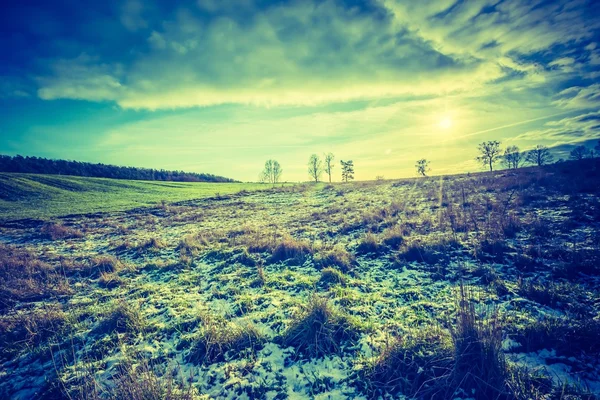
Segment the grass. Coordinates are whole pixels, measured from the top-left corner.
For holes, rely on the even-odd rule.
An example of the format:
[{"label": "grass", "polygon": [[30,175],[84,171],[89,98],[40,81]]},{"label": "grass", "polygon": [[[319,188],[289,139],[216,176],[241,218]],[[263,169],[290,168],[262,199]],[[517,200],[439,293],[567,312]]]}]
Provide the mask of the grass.
[{"label": "grass", "polygon": [[344,342],[357,339],[361,329],[353,319],[331,305],[328,299],[316,296],[312,296],[309,300],[294,317],[281,338],[283,345],[295,347],[297,351],[307,356],[316,357],[338,352]]},{"label": "grass", "polygon": [[243,350],[256,350],[264,341],[263,335],[250,323],[235,323],[228,321],[220,316],[207,313],[203,313],[200,317],[201,323],[196,332],[186,336],[179,345],[179,348],[189,347],[186,357],[187,361],[199,364],[211,363],[224,360],[228,353],[232,353],[239,356]]},{"label": "grass", "polygon": [[168,203],[234,194],[239,192],[269,189],[269,187],[262,184],[246,183],[218,183],[135,181],[82,177],[45,175],[43,180],[38,179],[40,175],[12,173],[0,173],[0,181],[3,187],[0,198],[0,221],[24,219],[47,219],[58,216],[104,212],[123,211],[139,207],[152,207],[164,202]]},{"label": "grass", "polygon": [[[3,222],[0,230],[0,300],[0,398],[60,398],[65,387],[72,398],[162,398],[183,399],[204,393],[211,398],[338,398],[343,397],[398,398],[587,399],[586,386],[597,388],[600,351],[598,344],[600,231],[597,222],[600,189],[590,183],[597,178],[594,171],[562,172],[555,166],[514,171],[419,179],[324,185],[298,185],[231,196],[223,194],[205,200],[163,204],[121,212],[50,218],[52,222],[26,221]],[[43,182],[80,197],[95,180],[58,177]],[[159,190],[186,191],[177,184],[136,182]],[[115,189],[130,194],[127,181],[112,181]],[[45,382],[53,382],[59,376],[58,392],[44,391]],[[11,201],[26,192],[26,179]],[[47,368],[51,359],[57,360],[54,373]]]}]

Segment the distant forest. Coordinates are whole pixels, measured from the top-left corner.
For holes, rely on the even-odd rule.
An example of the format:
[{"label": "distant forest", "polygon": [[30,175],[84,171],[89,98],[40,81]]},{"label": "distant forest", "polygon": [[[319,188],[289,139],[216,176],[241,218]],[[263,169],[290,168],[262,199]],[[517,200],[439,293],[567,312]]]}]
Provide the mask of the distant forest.
[{"label": "distant forest", "polygon": [[129,167],[73,161],[61,160],[57,160],[35,157],[25,157],[18,155],[13,157],[4,155],[0,155],[0,172],[70,175],[76,176],[95,177],[119,179],[165,181],[196,182],[235,182],[235,180],[210,174],[200,173],[192,173],[180,171],[172,171],[133,167]]}]

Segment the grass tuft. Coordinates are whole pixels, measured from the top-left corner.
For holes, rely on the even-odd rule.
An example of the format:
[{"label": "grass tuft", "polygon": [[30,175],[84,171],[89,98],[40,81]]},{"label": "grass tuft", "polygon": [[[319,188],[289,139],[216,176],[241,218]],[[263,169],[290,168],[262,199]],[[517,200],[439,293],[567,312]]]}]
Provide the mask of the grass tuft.
[{"label": "grass tuft", "polygon": [[314,295],[304,307],[296,314],[281,338],[282,343],[287,346],[292,346],[299,352],[312,357],[317,357],[338,352],[343,342],[357,339],[360,329],[357,323],[349,316],[333,307],[327,299]]},{"label": "grass tuft", "polygon": [[201,315],[202,324],[197,329],[197,331],[185,337],[179,345],[178,350],[188,346],[190,347],[187,357],[187,361],[199,364],[208,364],[225,360],[229,352],[237,354],[246,349],[254,350],[258,348],[264,341],[263,335],[250,323],[235,323],[227,321],[222,317],[209,314]]}]

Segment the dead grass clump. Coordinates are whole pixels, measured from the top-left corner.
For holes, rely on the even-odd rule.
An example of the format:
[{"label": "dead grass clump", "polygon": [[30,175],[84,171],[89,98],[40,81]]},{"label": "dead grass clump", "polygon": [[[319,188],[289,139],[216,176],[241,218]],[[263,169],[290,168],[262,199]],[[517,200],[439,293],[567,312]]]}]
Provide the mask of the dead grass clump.
[{"label": "dead grass clump", "polygon": [[440,392],[440,387],[449,379],[453,366],[453,350],[451,338],[448,332],[435,326],[412,331],[405,335],[394,339],[376,358],[369,360],[359,372],[366,391],[373,398],[378,398],[383,392],[394,395],[400,393],[407,396],[424,399],[433,398]]},{"label": "dead grass clump", "polygon": [[267,279],[265,271],[263,266],[261,262],[256,265],[256,278],[251,284],[252,287],[262,287],[266,285],[267,281]]},{"label": "dead grass clump", "polygon": [[102,287],[109,289],[112,289],[119,286],[123,284],[123,280],[119,275],[115,273],[111,273],[101,272],[98,280],[98,284]]},{"label": "dead grass clump", "polygon": [[321,268],[330,267],[336,267],[344,273],[348,273],[352,271],[356,261],[353,255],[344,248],[339,246],[336,246],[329,250],[320,251],[315,255],[313,260],[317,266]]},{"label": "dead grass clump", "polygon": [[332,307],[327,298],[312,296],[309,301],[294,317],[280,339],[283,345],[293,347],[306,356],[315,357],[338,352],[345,341],[356,340],[361,329],[353,319],[344,313]]},{"label": "dead grass clump", "polygon": [[431,242],[427,242],[419,239],[407,240],[400,248],[399,258],[405,261],[412,262],[421,262],[432,265],[449,259],[449,252],[460,248],[461,247],[460,243],[453,239],[448,239],[444,238]]},{"label": "dead grass clump", "polygon": [[51,295],[62,295],[71,293],[71,289],[66,278],[58,268],[40,260],[38,256],[27,250],[11,246],[0,244],[0,310],[7,309],[19,301],[39,301]]},{"label": "dead grass clump", "polygon": [[192,400],[197,398],[198,394],[191,384],[185,384],[186,377],[182,377],[178,378],[177,370],[170,368],[164,370],[153,364],[146,359],[138,355],[137,357],[127,357],[123,363],[119,366],[117,374],[113,378],[114,385],[107,394],[108,399],[152,400]]},{"label": "dead grass clump", "polygon": [[321,270],[321,276],[319,282],[320,282],[328,286],[338,284],[342,286],[346,286],[348,278],[340,270],[333,268],[329,267]]},{"label": "dead grass clump", "polygon": [[176,249],[180,251],[180,253],[191,257],[197,255],[200,250],[208,245],[208,241],[200,234],[188,234],[183,237],[178,245]]},{"label": "dead grass clump", "polygon": [[395,227],[388,229],[384,231],[382,240],[384,244],[390,247],[394,250],[397,250],[403,244],[404,240],[403,230],[399,226],[395,226]]},{"label": "dead grass clump", "polygon": [[367,233],[367,234],[363,236],[358,245],[356,251],[360,254],[377,254],[380,249],[380,245],[375,235],[371,233]]},{"label": "dead grass clump", "polygon": [[163,248],[166,246],[165,242],[161,239],[154,237],[153,237],[149,239],[145,241],[144,241],[138,245],[138,249],[141,250],[158,250]]},{"label": "dead grass clump", "polygon": [[290,236],[289,236],[282,239],[273,249],[271,257],[269,257],[269,262],[274,263],[288,260],[292,260],[298,263],[301,263],[305,261],[306,257],[312,253],[311,249],[307,243],[297,240]]},{"label": "dead grass clump", "polygon": [[42,226],[41,231],[42,236],[48,239],[53,240],[58,240],[72,238],[80,238],[84,236],[82,232],[77,229],[70,227],[68,227],[60,223],[55,223],[51,222],[46,224]]},{"label": "dead grass clump", "polygon": [[477,258],[483,261],[487,261],[502,262],[505,258],[507,252],[510,249],[504,240],[490,240],[486,239],[481,241],[478,248],[475,249]]},{"label": "dead grass clump", "polygon": [[264,338],[260,332],[250,323],[245,324],[229,322],[222,317],[209,314],[201,315],[202,324],[197,329],[197,331],[186,337],[179,343],[178,350],[189,346],[189,351],[187,355],[187,361],[199,364],[208,364],[225,360],[229,353],[238,354],[245,349],[255,350],[264,343]]},{"label": "dead grass clump", "polygon": [[582,354],[593,355],[600,355],[600,341],[597,340],[600,335],[600,320],[587,317],[581,319],[569,318],[551,317],[544,319],[535,321],[518,332],[517,337],[518,341],[523,344],[527,352],[537,351],[543,349],[555,349],[557,354],[567,356],[581,356]]},{"label": "dead grass clump", "polygon": [[505,381],[507,368],[502,347],[502,331],[496,314],[487,319],[480,318],[476,312],[472,294],[470,289],[461,284],[458,291],[457,298],[458,304],[456,322],[451,328],[452,341],[454,345],[455,361],[452,373],[452,379],[453,385],[456,389],[452,395],[458,394],[457,389],[463,389],[464,393],[477,393],[477,398],[506,398],[506,392]]},{"label": "dead grass clump", "polygon": [[102,320],[101,320],[93,331],[95,333],[103,333],[108,334],[113,332],[122,333],[136,333],[143,332],[147,325],[137,304],[123,300],[119,300],[114,306],[105,313]]},{"label": "dead grass clump", "polygon": [[103,274],[113,274],[118,272],[122,270],[124,266],[115,256],[109,255],[101,255],[93,257],[89,260],[89,264],[82,271],[86,276],[94,278],[98,278]]},{"label": "dead grass clump", "polygon": [[28,310],[22,310],[15,313],[4,316],[0,318],[0,349],[5,349],[1,353],[15,350],[14,346],[17,344],[30,346],[34,346],[38,345],[48,338],[58,334],[63,330],[67,322],[67,316],[62,310],[61,306],[57,304],[53,304],[39,308]]}]

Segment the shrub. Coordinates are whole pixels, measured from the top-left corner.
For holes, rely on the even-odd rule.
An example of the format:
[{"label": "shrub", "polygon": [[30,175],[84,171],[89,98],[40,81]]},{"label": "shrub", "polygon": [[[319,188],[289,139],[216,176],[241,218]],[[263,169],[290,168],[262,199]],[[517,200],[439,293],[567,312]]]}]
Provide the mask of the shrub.
[{"label": "shrub", "polygon": [[280,339],[285,346],[293,346],[297,351],[313,357],[321,356],[339,351],[341,344],[345,341],[358,339],[359,329],[357,323],[341,311],[334,309],[326,298],[322,298],[315,295],[311,297],[307,305],[303,306],[300,311],[296,314]]},{"label": "shrub", "polygon": [[254,350],[264,342],[264,338],[252,324],[242,324],[229,322],[222,317],[209,314],[201,315],[202,324],[196,331],[182,340],[178,346],[178,350],[189,345],[190,349],[187,355],[187,361],[199,364],[208,364],[219,361],[223,361],[230,350],[236,353],[236,354],[245,349],[250,349]]}]

